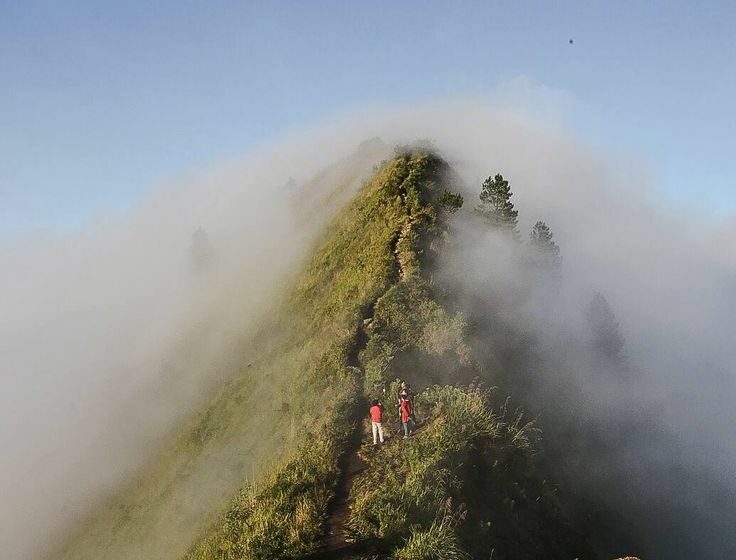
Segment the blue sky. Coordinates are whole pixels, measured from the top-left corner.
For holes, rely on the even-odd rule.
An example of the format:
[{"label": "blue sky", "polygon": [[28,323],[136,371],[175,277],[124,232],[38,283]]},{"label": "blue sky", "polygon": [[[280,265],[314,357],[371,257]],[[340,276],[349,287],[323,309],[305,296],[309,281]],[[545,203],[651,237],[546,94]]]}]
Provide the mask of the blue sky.
[{"label": "blue sky", "polygon": [[570,95],[569,127],[599,148],[638,156],[650,165],[668,204],[692,204],[729,212],[736,209],[736,139],[736,5],[732,2],[400,2],[141,2],[0,0],[0,235],[84,224],[97,212],[129,207],[156,182],[232,157],[280,135],[362,107],[494,93],[503,84],[520,78]]}]

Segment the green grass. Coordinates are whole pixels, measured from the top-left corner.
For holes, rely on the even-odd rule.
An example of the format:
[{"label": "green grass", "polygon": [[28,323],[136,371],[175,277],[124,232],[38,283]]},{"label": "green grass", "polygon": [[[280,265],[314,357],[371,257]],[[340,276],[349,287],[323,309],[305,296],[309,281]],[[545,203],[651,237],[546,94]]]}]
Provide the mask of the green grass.
[{"label": "green grass", "polygon": [[338,459],[353,428],[351,420],[361,393],[356,376],[348,374],[358,354],[363,321],[375,304],[397,281],[399,273],[395,251],[405,253],[406,266],[414,266],[414,248],[405,239],[406,232],[426,230],[435,221],[429,207],[419,195],[433,174],[437,159],[426,154],[411,154],[397,157],[386,163],[326,232],[287,303],[288,308],[298,311],[291,326],[301,334],[297,344],[301,372],[290,379],[283,399],[291,412],[301,417],[305,432],[298,445],[262,483],[259,490],[243,489],[223,517],[185,556],[186,560],[253,558],[292,558],[314,549],[321,534],[328,504],[334,493]]},{"label": "green grass", "polygon": [[584,557],[589,551],[584,541],[566,524],[555,495],[555,490],[540,478],[534,469],[532,440],[536,437],[536,430],[517,413],[509,413],[502,405],[495,412],[491,405],[490,393],[477,387],[432,386],[417,396],[417,417],[424,424],[410,440],[397,439],[389,443],[372,457],[368,468],[354,484],[352,494],[353,506],[349,525],[355,539],[379,539],[392,547],[395,558],[487,558],[493,550],[494,558],[523,559]]},{"label": "green grass", "polygon": [[395,357],[409,350],[415,350],[430,358],[443,356],[448,354],[461,365],[471,365],[470,349],[464,341],[466,326],[462,314],[449,315],[432,297],[426,281],[416,274],[393,286],[376,302],[373,319],[368,330],[369,340],[361,357],[366,373],[365,387],[369,394],[379,396],[381,388],[397,375],[406,378],[402,371],[389,367]]},{"label": "green grass", "polygon": [[416,526],[411,528],[411,535],[405,545],[396,550],[394,556],[396,560],[470,560],[471,556],[465,552],[459,542],[454,529],[457,521],[450,515],[446,515],[434,521],[428,529],[422,529]]},{"label": "green grass", "polygon": [[377,538],[397,543],[410,535],[413,526],[419,524],[429,529],[443,505],[454,496],[452,490],[460,487],[462,482],[457,475],[457,468],[464,458],[466,451],[480,439],[492,441],[498,438],[505,426],[485,405],[485,395],[476,390],[467,391],[449,386],[430,388],[417,397],[417,417],[427,422],[421,432],[409,440],[393,441],[375,456],[365,474],[356,481],[352,497],[354,502],[350,523],[351,530],[357,538]]},{"label": "green grass", "polygon": [[106,558],[126,559],[171,557],[177,550],[183,553],[194,536],[212,522],[212,507],[226,504],[235,489],[242,485],[245,477],[258,476],[268,462],[278,457],[285,446],[290,447],[295,438],[291,432],[298,432],[299,418],[279,415],[281,386],[285,373],[293,371],[296,358],[294,350],[284,351],[273,337],[269,342],[245,350],[250,367],[246,364],[236,377],[226,383],[205,408],[189,420],[168,446],[134,479],[126,484],[108,503],[97,508],[95,517],[87,520],[61,549],[49,556],[55,559],[76,560],[100,558],[102,549]]}]

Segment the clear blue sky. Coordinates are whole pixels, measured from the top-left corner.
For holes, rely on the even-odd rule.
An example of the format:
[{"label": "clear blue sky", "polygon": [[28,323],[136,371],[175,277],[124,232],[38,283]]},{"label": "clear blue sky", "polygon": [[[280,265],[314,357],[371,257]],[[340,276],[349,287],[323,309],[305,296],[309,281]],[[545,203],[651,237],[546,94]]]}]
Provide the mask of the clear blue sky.
[{"label": "clear blue sky", "polygon": [[679,204],[699,198],[699,204],[731,210],[736,209],[736,125],[736,2],[430,2],[317,2],[69,1],[0,0],[0,234],[83,224],[97,210],[129,207],[155,182],[233,156],[288,131],[362,106],[488,93],[518,75],[574,96],[571,127],[601,145],[639,155],[651,165],[671,202]]}]

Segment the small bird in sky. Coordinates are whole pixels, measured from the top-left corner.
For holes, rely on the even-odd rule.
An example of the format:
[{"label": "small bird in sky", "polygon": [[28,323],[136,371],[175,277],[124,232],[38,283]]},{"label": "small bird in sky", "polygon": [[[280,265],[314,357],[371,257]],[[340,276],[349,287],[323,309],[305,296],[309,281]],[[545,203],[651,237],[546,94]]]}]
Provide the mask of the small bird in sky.
[{"label": "small bird in sky", "polygon": [[570,40],[569,38],[569,44],[572,45],[574,41],[573,41],[572,37]]}]

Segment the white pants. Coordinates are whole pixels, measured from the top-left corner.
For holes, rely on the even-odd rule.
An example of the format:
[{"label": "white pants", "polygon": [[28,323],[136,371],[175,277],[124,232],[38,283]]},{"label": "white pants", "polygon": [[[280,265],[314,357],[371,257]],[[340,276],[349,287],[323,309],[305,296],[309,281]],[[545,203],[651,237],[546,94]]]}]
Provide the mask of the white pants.
[{"label": "white pants", "polygon": [[373,444],[376,445],[380,437],[380,443],[384,443],[384,433],[382,423],[373,421],[371,421],[372,426]]}]

